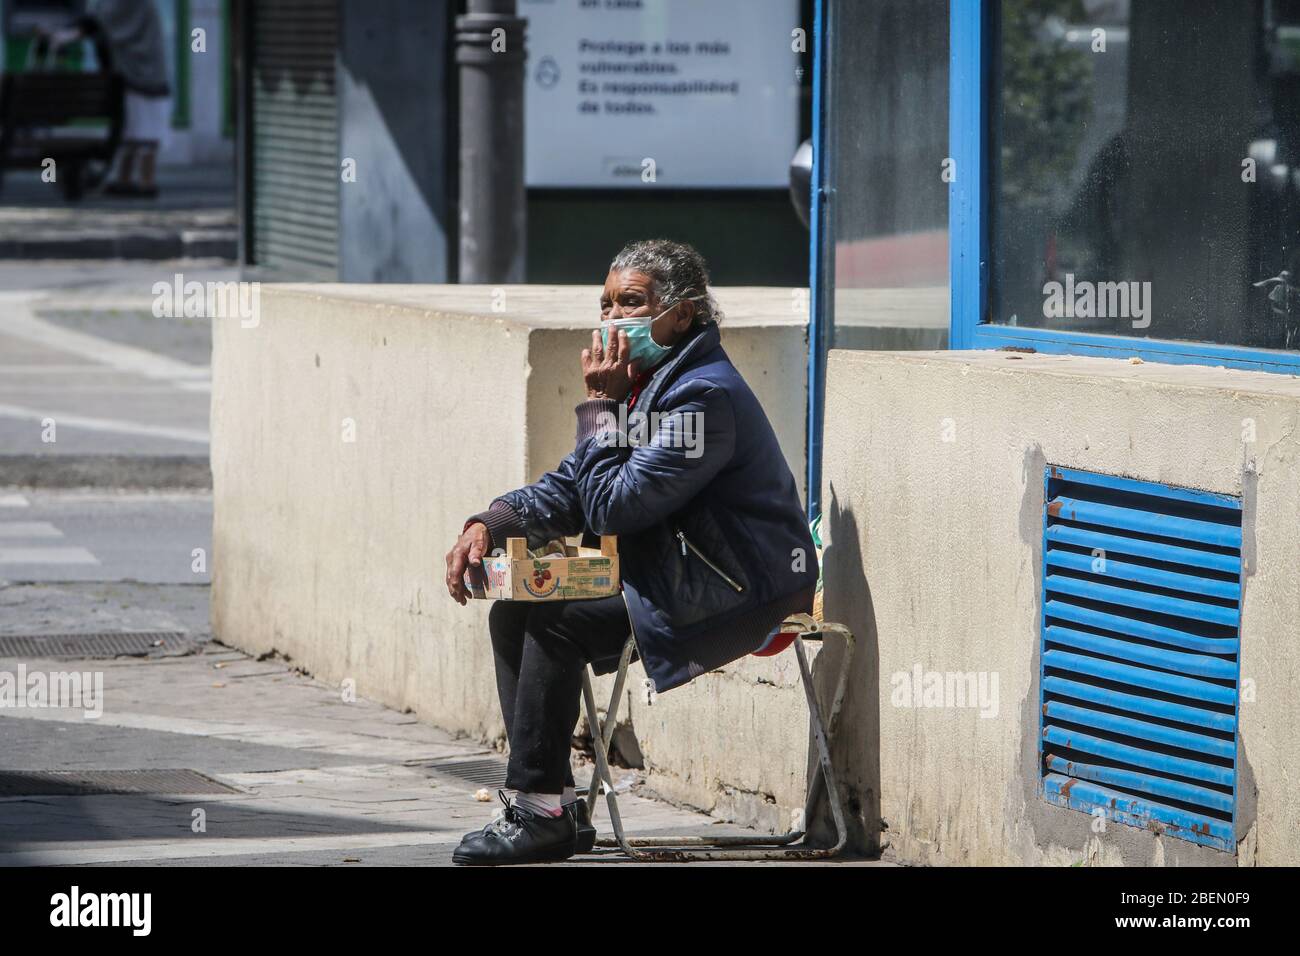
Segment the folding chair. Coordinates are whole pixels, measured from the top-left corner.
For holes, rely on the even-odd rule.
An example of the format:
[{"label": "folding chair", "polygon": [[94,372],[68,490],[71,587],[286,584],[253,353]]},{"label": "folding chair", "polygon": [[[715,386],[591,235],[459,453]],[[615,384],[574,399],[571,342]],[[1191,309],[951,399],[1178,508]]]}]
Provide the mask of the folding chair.
[{"label": "folding chair", "polygon": [[[843,701],[855,645],[853,634],[843,625],[818,622],[808,614],[796,614],[784,620],[775,639],[760,654],[769,657],[793,643],[806,696],[819,759],[808,788],[802,823],[805,827],[821,789],[824,785],[836,831],[836,843],[826,848],[792,845],[805,836],[803,827],[795,827],[785,834],[768,836],[688,836],[630,837],[624,832],[608,762],[608,756],[630,660],[636,644],[630,636],[623,649],[605,719],[599,720],[589,669],[583,668],[583,696],[594,743],[596,773],[585,795],[589,816],[593,818],[599,792],[603,782],[614,838],[598,839],[598,846],[618,846],[633,860],[647,862],[703,860],[805,860],[830,858],[839,854],[847,839],[842,804],[830,752]],[[830,712],[829,725],[823,723],[804,644],[805,640],[823,640],[827,634],[837,634],[845,639],[845,653]]]}]

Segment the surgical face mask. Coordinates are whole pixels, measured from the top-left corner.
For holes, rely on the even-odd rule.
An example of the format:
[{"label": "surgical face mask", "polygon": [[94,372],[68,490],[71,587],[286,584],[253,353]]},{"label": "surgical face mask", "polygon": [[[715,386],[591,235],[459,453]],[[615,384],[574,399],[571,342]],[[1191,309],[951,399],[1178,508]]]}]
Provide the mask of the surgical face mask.
[{"label": "surgical face mask", "polygon": [[[642,372],[655,367],[667,357],[671,349],[655,342],[651,333],[651,324],[674,309],[679,302],[653,317],[633,317],[609,320],[601,323],[602,347],[607,349],[611,328],[616,335],[619,330],[625,331],[628,340],[630,361],[636,362],[638,371]],[[706,296],[700,295],[682,301],[693,301],[702,299]]]}]

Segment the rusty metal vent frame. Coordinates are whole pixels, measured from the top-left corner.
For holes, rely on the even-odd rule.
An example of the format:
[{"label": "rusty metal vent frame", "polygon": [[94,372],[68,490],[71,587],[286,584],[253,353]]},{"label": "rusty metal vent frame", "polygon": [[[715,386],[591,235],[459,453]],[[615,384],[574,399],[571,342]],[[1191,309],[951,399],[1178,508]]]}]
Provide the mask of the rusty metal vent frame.
[{"label": "rusty metal vent frame", "polygon": [[1242,501],[1237,497],[1050,466],[1045,469],[1039,747],[1041,792],[1048,802],[1224,851],[1236,848],[1237,738],[1242,564]]},{"label": "rusty metal vent frame", "polygon": [[0,770],[0,797],[122,795],[240,794],[239,790],[192,769],[119,769],[115,770],[69,770],[65,771],[23,770]]}]

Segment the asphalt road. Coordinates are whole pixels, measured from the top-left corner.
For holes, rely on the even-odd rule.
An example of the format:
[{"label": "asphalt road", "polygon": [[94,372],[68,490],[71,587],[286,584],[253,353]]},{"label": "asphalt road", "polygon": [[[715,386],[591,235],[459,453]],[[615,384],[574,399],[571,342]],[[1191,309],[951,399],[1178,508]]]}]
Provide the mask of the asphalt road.
[{"label": "asphalt road", "polygon": [[[139,461],[148,456],[184,456],[205,464],[208,453],[211,336],[207,320],[158,318],[152,313],[153,284],[181,273],[187,281],[229,280],[236,274],[227,264],[207,262],[50,261],[28,262],[0,261],[0,465],[32,456],[45,460],[119,455],[109,484],[124,470],[121,461]],[[205,492],[25,489],[0,487],[0,635],[138,630],[177,630],[207,634],[212,496]],[[43,465],[23,473],[49,474]]]},{"label": "asphalt road", "polygon": [[203,493],[40,491],[11,489],[0,492],[0,581],[12,583],[43,582],[133,582],[149,584],[209,584],[208,565],[211,548],[211,496]]},{"label": "asphalt road", "polygon": [[35,262],[0,263],[0,455],[78,455],[101,454],[207,456],[209,435],[211,333],[208,320],[154,316],[155,282],[174,282],[178,273],[184,282],[230,281],[238,277],[231,266],[214,262],[115,262],[87,263]]}]

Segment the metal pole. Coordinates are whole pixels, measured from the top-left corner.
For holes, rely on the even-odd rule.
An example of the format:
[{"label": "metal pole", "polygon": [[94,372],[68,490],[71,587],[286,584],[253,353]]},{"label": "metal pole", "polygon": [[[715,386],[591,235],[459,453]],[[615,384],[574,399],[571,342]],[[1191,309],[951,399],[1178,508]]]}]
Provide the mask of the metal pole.
[{"label": "metal pole", "polygon": [[834,272],[833,235],[830,226],[829,122],[826,114],[830,99],[827,85],[830,45],[827,30],[830,25],[829,0],[815,0],[813,42],[812,165],[810,207],[810,276],[807,429],[806,491],[807,515],[811,521],[821,513],[822,454],[827,350],[832,337]]},{"label": "metal pole", "polygon": [[525,279],[526,220],[524,176],[524,52],[525,20],[516,15],[516,0],[468,0],[468,12],[456,18],[456,57],[460,79],[460,168],[459,281],[463,283],[522,283]]}]

